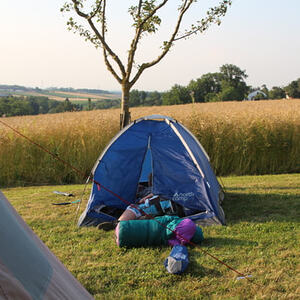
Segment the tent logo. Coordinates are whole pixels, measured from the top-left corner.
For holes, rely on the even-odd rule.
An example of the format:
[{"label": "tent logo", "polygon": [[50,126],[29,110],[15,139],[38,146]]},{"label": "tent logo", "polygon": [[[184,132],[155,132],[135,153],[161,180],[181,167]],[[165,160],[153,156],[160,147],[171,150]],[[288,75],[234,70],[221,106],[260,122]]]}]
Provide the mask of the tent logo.
[{"label": "tent logo", "polygon": [[173,201],[186,201],[190,198],[194,197],[196,195],[192,192],[188,192],[186,193],[175,193],[172,198]]}]

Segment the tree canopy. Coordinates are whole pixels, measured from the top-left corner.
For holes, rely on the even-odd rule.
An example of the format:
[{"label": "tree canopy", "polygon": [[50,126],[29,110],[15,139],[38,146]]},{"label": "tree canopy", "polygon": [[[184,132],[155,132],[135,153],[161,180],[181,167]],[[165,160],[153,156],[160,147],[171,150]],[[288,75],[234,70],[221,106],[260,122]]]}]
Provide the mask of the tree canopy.
[{"label": "tree canopy", "polygon": [[225,64],[220,67],[220,72],[203,74],[199,79],[191,80],[187,87],[184,87],[176,84],[168,91],[163,95],[162,99],[164,105],[175,104],[180,104],[192,102],[192,95],[194,98],[195,102],[229,101],[234,100],[244,100],[249,89],[245,81],[247,77],[246,71],[242,70],[238,67],[232,64]]},{"label": "tree canopy", "polygon": [[286,94],[287,92],[288,97],[295,98],[300,98],[300,77],[299,79],[293,81],[285,88]]}]

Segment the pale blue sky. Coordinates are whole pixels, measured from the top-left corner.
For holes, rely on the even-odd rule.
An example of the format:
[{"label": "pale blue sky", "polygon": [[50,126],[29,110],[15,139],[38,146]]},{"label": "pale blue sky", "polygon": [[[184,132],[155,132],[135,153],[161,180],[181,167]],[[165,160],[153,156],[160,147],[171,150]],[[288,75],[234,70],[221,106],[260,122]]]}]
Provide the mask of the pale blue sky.
[{"label": "pale blue sky", "polygon": [[[203,35],[198,35],[186,41],[180,41],[164,59],[160,64],[146,71],[134,87],[141,90],[168,90],[175,84],[187,85],[189,81],[209,72],[217,72],[220,66],[227,63],[235,64],[248,73],[248,85],[257,86],[265,84],[270,88],[274,86],[283,86],[300,77],[300,0],[233,0],[233,4],[221,25],[212,27]],[[113,90],[120,90],[119,85],[107,70],[103,62],[101,50],[97,49],[66,29],[67,16],[61,15],[60,8],[65,0],[0,0],[0,84],[15,84],[43,88],[52,86],[82,88],[95,88]],[[111,10],[112,22],[110,26],[112,47],[122,59],[128,49],[127,20],[121,13],[126,3],[132,4],[136,1],[111,0],[113,6]],[[157,53],[155,44],[158,39],[150,37],[139,56],[139,63],[153,59]],[[162,28],[170,28],[173,18],[165,11]],[[216,4],[216,1],[199,0],[198,5],[207,7],[208,3]],[[189,15],[189,19],[194,19],[198,11]]]}]

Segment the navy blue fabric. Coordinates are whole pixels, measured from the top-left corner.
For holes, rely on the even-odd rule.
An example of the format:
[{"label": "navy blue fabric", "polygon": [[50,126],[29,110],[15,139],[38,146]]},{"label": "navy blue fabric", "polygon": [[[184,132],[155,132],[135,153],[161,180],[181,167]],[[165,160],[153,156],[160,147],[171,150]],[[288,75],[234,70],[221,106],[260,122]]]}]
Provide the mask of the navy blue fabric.
[{"label": "navy blue fabric", "polygon": [[[194,137],[183,128],[179,123],[172,122],[191,151],[204,174],[203,178],[186,148],[169,124],[164,121],[150,120],[142,120],[131,126],[120,135],[110,146],[100,161],[94,172],[94,179],[106,188],[106,190],[94,183],[86,211],[87,216],[97,217],[97,208],[102,205],[124,209],[131,203],[135,202],[136,194],[139,181],[147,181],[149,173],[153,172],[153,193],[173,200],[191,211],[200,212],[206,212],[202,217],[216,217],[223,223],[222,215],[219,211],[218,198],[220,187],[208,160]],[[114,195],[118,195],[123,198],[125,202]],[[99,220],[104,217],[99,215]]]}]

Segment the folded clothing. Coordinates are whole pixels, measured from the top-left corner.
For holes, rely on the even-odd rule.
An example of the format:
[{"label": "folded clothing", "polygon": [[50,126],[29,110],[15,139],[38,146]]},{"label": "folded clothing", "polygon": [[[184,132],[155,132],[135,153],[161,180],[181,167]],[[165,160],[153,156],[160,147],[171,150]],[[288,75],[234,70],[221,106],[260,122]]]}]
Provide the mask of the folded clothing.
[{"label": "folded clothing", "polygon": [[168,215],[179,215],[181,212],[179,208],[179,205],[172,201],[173,200],[164,199],[157,195],[153,196],[153,197],[146,199],[144,203],[132,205],[128,206],[127,209],[131,211],[135,214],[136,218],[140,218],[143,215],[157,216]]}]

